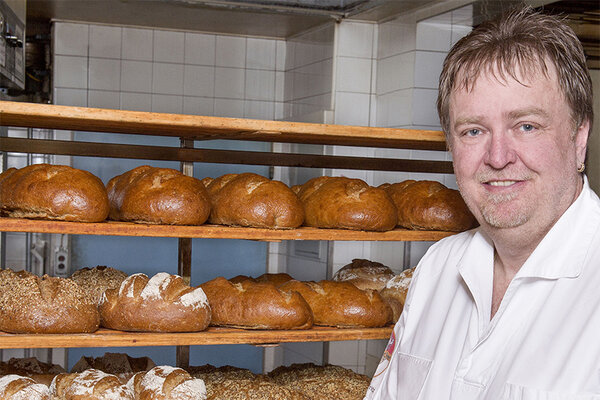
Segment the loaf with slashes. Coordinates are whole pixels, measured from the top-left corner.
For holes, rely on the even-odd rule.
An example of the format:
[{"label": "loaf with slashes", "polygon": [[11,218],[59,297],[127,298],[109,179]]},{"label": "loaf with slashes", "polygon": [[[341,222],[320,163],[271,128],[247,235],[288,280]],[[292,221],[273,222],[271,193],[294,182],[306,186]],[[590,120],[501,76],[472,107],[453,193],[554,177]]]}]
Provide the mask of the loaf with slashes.
[{"label": "loaf with slashes", "polygon": [[0,376],[0,400],[50,400],[50,395],[48,386],[38,383],[31,378],[13,374]]},{"label": "loaf with slashes", "polygon": [[132,392],[126,385],[121,382],[117,376],[94,369],[89,369],[79,373],[66,373],[57,375],[52,382],[49,389],[53,400],[136,400]]},{"label": "loaf with slashes", "polygon": [[207,398],[205,385],[202,379],[194,378],[186,371],[180,368],[165,366],[157,366],[146,372],[140,372],[136,374],[128,381],[127,386],[133,394],[136,400],[204,400]]},{"label": "loaf with slashes", "polygon": [[202,288],[193,288],[186,284],[180,276],[161,272],[150,278],[146,275],[140,273],[132,275],[123,281],[118,289],[107,289],[99,302],[99,307],[102,327],[127,331],[166,332],[192,332],[205,330],[210,321],[211,311],[207,298]]}]

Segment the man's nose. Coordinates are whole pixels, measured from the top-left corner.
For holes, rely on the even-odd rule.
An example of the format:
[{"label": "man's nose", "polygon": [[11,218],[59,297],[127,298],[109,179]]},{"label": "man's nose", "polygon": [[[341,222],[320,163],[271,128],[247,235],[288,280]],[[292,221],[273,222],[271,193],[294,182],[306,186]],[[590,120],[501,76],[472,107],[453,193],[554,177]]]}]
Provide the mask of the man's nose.
[{"label": "man's nose", "polygon": [[516,161],[515,145],[509,134],[502,132],[497,133],[495,132],[490,135],[487,145],[486,154],[483,161],[494,169],[501,169]]}]

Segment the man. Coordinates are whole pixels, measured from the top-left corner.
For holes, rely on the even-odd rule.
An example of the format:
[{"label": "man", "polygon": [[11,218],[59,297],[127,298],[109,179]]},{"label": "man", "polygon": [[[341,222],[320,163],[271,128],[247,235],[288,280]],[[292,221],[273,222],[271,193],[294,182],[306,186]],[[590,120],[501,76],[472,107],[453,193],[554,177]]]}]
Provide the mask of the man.
[{"label": "man", "polygon": [[446,59],[440,79],[438,110],[452,156],[458,187],[481,227],[445,239],[433,245],[417,267],[404,309],[368,391],[365,399],[456,399],[460,400],[479,399],[600,399],[600,200],[590,189],[583,173],[588,135],[593,118],[591,82],[580,43],[572,30],[559,20],[527,8],[481,25],[455,45]]}]

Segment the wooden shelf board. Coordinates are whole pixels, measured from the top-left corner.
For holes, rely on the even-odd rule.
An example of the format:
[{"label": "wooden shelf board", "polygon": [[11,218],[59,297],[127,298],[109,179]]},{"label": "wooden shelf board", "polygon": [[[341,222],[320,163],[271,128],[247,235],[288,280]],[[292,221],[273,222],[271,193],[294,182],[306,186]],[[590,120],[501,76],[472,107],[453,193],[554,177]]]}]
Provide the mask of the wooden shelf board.
[{"label": "wooden shelf board", "polygon": [[334,229],[322,229],[307,227],[282,230],[259,228],[234,227],[214,225],[187,226],[165,225],[152,225],[110,221],[97,223],[89,223],[12,218],[0,218],[0,231],[15,232],[58,233],[69,234],[156,237],[233,239],[241,239],[271,241],[290,240],[330,240],[353,241],[436,241],[455,233],[453,232],[431,231],[423,231],[399,229],[385,232],[375,232]]},{"label": "wooden shelf board", "polygon": [[127,332],[105,329],[101,329],[94,333],[84,334],[12,334],[0,332],[0,348],[4,349],[15,348],[47,348],[98,347],[165,346],[206,345],[229,344],[254,344],[258,345],[273,344],[288,342],[310,342],[356,340],[388,339],[394,327],[390,325],[382,328],[347,328],[317,327],[307,330],[246,330],[230,328],[209,328],[205,331],[189,333],[167,333]]},{"label": "wooden shelf board", "polygon": [[200,140],[215,139],[246,140],[274,142],[325,144],[439,150],[444,151],[446,147],[444,134],[439,131],[353,126],[232,118],[103,109],[5,101],[0,101],[0,125],[9,126],[118,133],[169,136]]}]

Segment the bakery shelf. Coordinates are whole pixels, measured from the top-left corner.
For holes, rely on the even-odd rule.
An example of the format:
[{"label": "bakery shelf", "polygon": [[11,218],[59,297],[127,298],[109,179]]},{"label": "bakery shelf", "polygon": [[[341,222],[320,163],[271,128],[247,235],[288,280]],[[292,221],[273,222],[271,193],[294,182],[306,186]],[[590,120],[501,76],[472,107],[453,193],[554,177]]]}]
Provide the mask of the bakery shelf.
[{"label": "bakery shelf", "polygon": [[0,332],[0,348],[6,349],[13,348],[34,348],[105,347],[154,346],[172,346],[234,344],[245,344],[266,345],[289,342],[314,342],[356,340],[386,339],[390,337],[393,327],[387,326],[379,328],[349,328],[317,327],[307,330],[244,330],[240,329],[211,327],[205,331],[189,333],[165,333],[127,332],[105,329],[101,329],[94,333],[84,334],[12,334]]},{"label": "bakery shelf", "polygon": [[259,228],[233,227],[216,225],[184,226],[166,225],[153,225],[111,221],[107,222],[90,223],[10,218],[0,218],[0,231],[73,234],[153,237],[190,238],[242,239],[272,241],[289,240],[330,240],[353,241],[437,241],[455,232],[432,231],[424,231],[400,229],[383,232],[376,232],[333,229],[322,229],[307,227],[302,227],[295,229],[280,230]]},{"label": "bakery shelf", "polygon": [[103,132],[167,136],[198,140],[219,139],[341,145],[433,150],[446,151],[445,135],[440,131],[369,127],[246,119],[116,110],[5,101],[0,101],[0,125],[8,126]]}]

